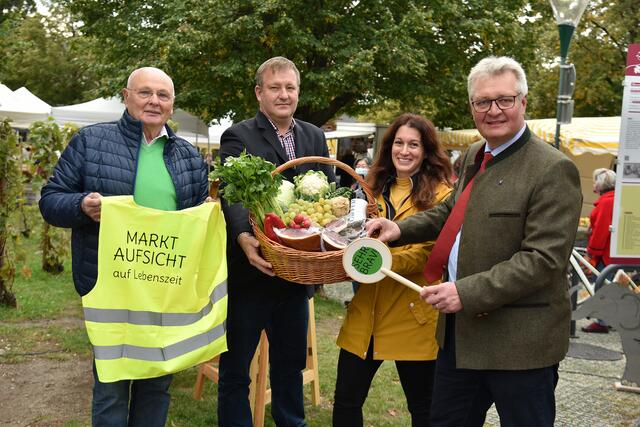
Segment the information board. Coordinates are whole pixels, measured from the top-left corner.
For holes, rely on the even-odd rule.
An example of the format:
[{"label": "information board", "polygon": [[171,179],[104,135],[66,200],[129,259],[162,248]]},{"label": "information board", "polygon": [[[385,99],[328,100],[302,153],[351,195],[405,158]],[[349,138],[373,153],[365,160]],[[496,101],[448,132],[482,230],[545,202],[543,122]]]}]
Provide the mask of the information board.
[{"label": "information board", "polygon": [[612,223],[611,256],[615,258],[624,258],[628,260],[613,260],[617,263],[640,262],[640,44],[631,44],[628,49],[625,76],[617,166],[616,188]]}]

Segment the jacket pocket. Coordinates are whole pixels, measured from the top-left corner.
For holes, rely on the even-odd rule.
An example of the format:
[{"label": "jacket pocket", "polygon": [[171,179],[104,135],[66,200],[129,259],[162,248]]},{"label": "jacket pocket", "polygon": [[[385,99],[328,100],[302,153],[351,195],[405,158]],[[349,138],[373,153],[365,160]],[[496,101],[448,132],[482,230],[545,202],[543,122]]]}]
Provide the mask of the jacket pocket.
[{"label": "jacket pocket", "polygon": [[419,297],[414,299],[409,302],[409,309],[418,323],[418,324],[422,325],[426,323],[428,319],[425,310],[425,305]]}]

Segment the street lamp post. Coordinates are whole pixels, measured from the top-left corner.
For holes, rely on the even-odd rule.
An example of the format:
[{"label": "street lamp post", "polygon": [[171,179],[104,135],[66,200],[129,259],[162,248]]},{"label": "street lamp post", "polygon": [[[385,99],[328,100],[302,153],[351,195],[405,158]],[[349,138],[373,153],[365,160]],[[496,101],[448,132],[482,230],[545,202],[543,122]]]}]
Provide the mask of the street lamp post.
[{"label": "street lamp post", "polygon": [[560,143],[560,128],[561,124],[570,124],[573,112],[573,102],[572,97],[575,80],[575,69],[573,64],[569,64],[567,59],[570,42],[575,29],[576,28],[587,5],[589,0],[550,0],[559,31],[560,41],[560,67],[559,86],[557,99],[556,130],[554,146],[559,149]]}]

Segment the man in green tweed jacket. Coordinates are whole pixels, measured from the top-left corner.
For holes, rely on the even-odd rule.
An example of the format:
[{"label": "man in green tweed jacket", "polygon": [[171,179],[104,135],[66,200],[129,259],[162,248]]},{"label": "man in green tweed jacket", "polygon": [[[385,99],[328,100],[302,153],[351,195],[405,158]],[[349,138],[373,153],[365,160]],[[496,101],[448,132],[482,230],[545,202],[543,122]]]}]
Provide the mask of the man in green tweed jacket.
[{"label": "man in green tweed jacket", "polygon": [[[568,348],[570,309],[566,271],[578,224],[582,198],[578,170],[567,157],[533,135],[524,121],[527,99],[526,76],[520,64],[508,57],[491,57],[481,60],[471,71],[468,78],[469,103],[475,123],[484,140],[472,145],[464,156],[455,190],[446,202],[397,224],[384,219],[373,220],[366,226],[369,234],[380,231],[379,239],[398,245],[436,239],[444,228],[450,231],[457,215],[463,224],[453,229],[449,246],[440,241],[446,233],[442,233],[431,256],[435,262],[437,246],[444,247],[443,263],[427,262],[426,276],[444,276],[443,284],[422,288],[421,297],[440,311],[437,335],[440,348],[437,364],[431,426],[482,426],[488,409],[495,402],[502,426],[552,426],[555,418],[555,388],[558,378],[558,364],[564,357]],[[491,154],[484,170],[480,166],[485,153]],[[468,186],[468,201],[464,204],[463,190]]]}]

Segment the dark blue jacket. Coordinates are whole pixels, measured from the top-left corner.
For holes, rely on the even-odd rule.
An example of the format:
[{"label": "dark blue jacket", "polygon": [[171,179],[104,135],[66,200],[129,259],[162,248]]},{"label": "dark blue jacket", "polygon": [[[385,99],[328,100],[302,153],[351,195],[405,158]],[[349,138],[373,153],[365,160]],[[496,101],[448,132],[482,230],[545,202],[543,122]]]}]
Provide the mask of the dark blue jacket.
[{"label": "dark blue jacket", "polygon": [[[142,123],[134,119],[125,111],[121,119],[115,122],[103,123],[84,127],[72,139],[62,154],[52,176],[41,191],[40,209],[44,219],[53,226],[72,228],[72,267],[74,283],[78,293],[83,296],[94,287],[97,276],[97,257],[99,225],[84,214],[80,207],[82,199],[91,192],[97,192],[104,196],[133,195],[139,149],[142,138]],[[164,150],[164,160],[175,187],[178,210],[195,206],[203,202],[208,194],[208,182],[205,164],[196,149],[188,142],[178,137],[166,126],[169,137]]]}]

